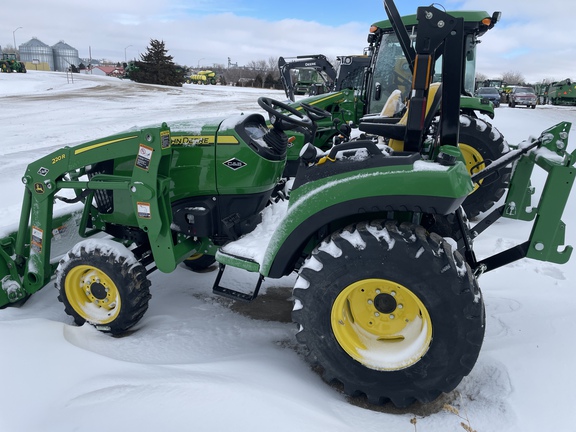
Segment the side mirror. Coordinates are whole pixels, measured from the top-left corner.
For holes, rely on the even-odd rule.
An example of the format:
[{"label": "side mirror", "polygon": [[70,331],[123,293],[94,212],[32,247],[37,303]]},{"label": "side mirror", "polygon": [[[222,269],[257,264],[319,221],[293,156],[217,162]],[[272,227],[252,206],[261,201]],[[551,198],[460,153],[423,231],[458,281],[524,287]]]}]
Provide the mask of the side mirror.
[{"label": "side mirror", "polygon": [[491,19],[492,19],[492,24],[494,25],[501,20],[502,13],[499,11],[495,11],[497,12],[494,12]]}]

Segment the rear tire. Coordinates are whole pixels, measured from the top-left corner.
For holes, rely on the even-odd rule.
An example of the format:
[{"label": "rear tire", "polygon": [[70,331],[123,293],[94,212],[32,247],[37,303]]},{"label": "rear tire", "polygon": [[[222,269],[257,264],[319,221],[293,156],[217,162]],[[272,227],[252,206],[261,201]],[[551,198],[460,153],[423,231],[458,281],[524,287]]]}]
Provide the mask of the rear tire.
[{"label": "rear tire", "polygon": [[[455,248],[463,256],[465,256],[466,248],[463,240],[463,234],[456,213],[445,215],[427,214],[422,218],[421,225],[429,232],[435,233],[444,238],[451,238],[456,244]],[[468,218],[465,212],[463,212],[463,221],[466,232],[465,233],[471,243],[473,241],[470,234],[471,226]]]},{"label": "rear tire", "polygon": [[55,285],[59,292],[58,299],[64,304],[65,312],[73,318],[75,323],[80,326],[87,322],[95,326],[98,330],[116,335],[125,332],[136,324],[147,310],[150,297],[150,282],[146,276],[146,269],[136,261],[131,253],[120,244],[110,241],[100,241],[95,245],[88,241],[77,244],[58,265]]},{"label": "rear tire", "polygon": [[441,393],[453,390],[474,366],[484,338],[484,307],[480,291],[468,265],[439,235],[427,233],[423,227],[405,223],[400,225],[393,221],[354,224],[331,235],[315,248],[302,267],[294,288],[294,307],[292,318],[299,326],[298,341],[308,347],[310,360],[321,367],[324,380],[340,382],[346,394],[353,396],[364,394],[370,403],[380,404],[390,401],[398,407],[405,407],[417,400],[426,403],[436,399]]},{"label": "rear tire", "polygon": [[[484,120],[462,115],[460,123],[459,144],[469,171],[471,175],[477,172],[490,163],[509,152],[509,148],[501,133]],[[467,197],[463,204],[463,208],[470,219],[475,218],[479,213],[487,211],[502,197],[509,185],[512,170],[511,166],[506,166],[496,173],[481,181],[474,191]]]}]

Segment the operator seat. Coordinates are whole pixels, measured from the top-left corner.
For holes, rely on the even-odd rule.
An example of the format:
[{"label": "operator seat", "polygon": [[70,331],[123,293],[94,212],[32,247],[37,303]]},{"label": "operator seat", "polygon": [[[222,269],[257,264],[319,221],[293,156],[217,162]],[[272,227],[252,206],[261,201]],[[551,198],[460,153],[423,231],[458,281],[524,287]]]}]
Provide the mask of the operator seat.
[{"label": "operator seat", "polygon": [[[393,98],[398,98],[399,94],[396,91],[391,94],[383,108],[382,113],[389,116],[372,116],[360,118],[359,129],[360,130],[369,134],[378,135],[389,139],[388,145],[395,151],[404,151],[404,141],[409,110],[410,108],[408,102],[408,108],[402,117],[399,121],[391,121],[390,113],[396,102]],[[440,107],[442,92],[441,83],[432,83],[429,88],[426,106],[426,114],[423,126],[424,132],[428,129]]]}]

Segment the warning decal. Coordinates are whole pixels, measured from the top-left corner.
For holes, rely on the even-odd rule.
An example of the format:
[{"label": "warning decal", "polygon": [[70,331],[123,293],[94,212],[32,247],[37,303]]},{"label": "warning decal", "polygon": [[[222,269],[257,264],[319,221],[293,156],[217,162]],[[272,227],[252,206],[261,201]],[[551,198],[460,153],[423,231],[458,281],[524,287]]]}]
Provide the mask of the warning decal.
[{"label": "warning decal", "polygon": [[41,253],[43,245],[43,230],[37,227],[33,226],[32,225],[31,234],[31,249],[37,253]]},{"label": "warning decal", "polygon": [[140,144],[138,155],[136,161],[136,166],[147,171],[148,171],[152,157],[153,149],[150,147]]},{"label": "warning decal", "polygon": [[161,145],[162,149],[164,149],[169,148],[171,144],[170,139],[170,131],[161,131],[160,135],[161,137]]},{"label": "warning decal", "polygon": [[139,218],[151,219],[151,208],[150,203],[142,202],[137,202],[137,213]]}]

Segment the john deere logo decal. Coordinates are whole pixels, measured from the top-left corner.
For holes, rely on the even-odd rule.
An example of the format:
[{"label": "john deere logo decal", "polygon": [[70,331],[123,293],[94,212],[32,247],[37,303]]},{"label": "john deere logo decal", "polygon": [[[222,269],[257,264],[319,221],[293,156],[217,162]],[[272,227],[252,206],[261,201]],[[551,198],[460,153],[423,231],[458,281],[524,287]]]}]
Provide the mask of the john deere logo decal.
[{"label": "john deere logo decal", "polygon": [[228,160],[222,164],[233,170],[237,170],[247,165],[247,164],[242,161],[235,158]]}]

